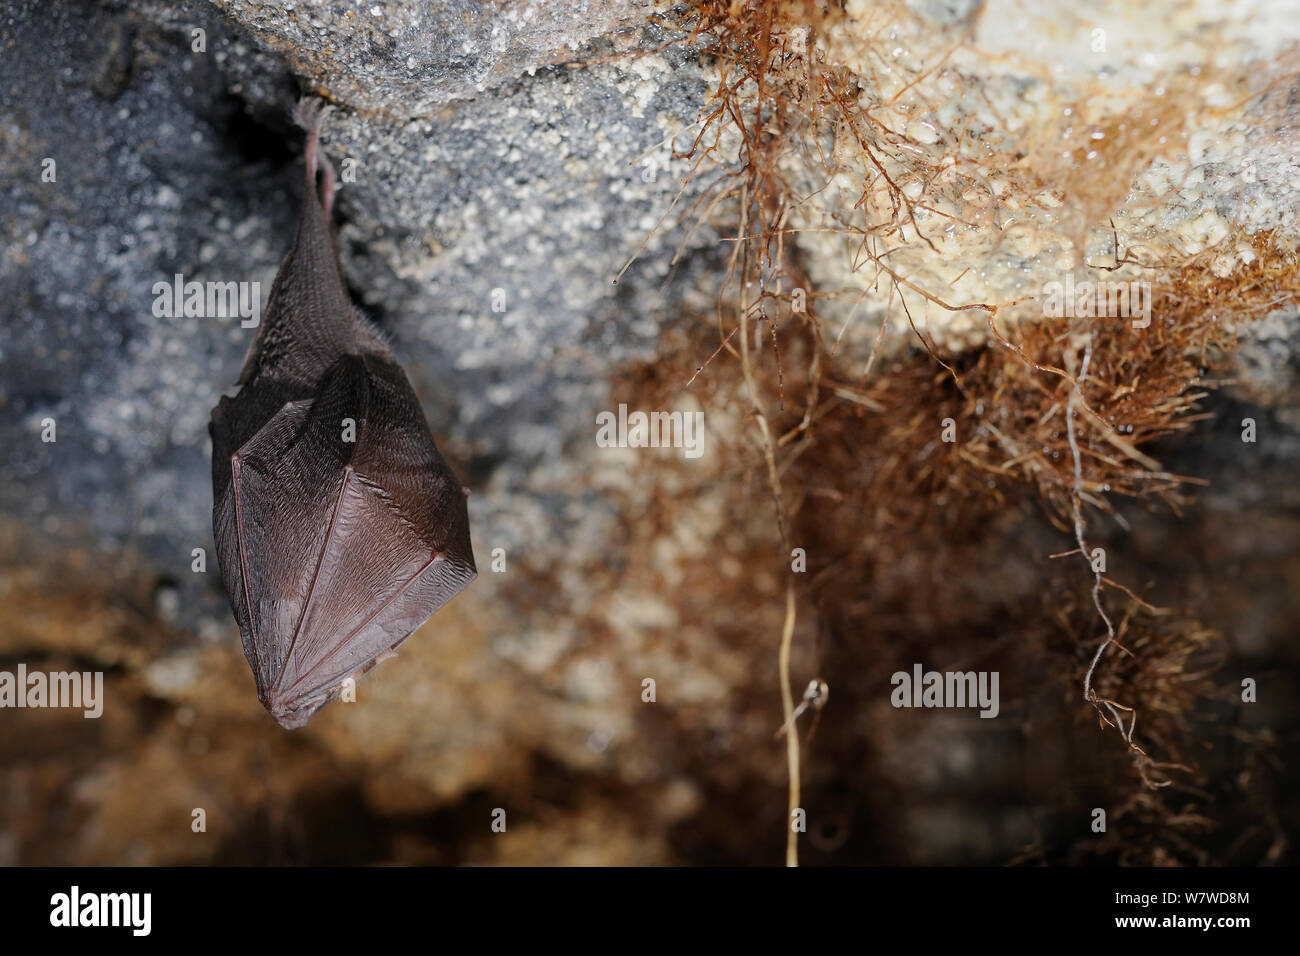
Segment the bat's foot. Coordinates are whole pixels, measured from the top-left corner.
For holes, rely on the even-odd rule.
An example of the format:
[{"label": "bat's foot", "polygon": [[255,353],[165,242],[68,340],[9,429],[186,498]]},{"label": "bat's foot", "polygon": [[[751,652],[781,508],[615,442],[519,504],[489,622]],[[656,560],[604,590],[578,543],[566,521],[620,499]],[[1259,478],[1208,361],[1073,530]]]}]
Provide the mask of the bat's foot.
[{"label": "bat's foot", "polygon": [[[307,130],[306,165],[309,189],[319,189],[318,195],[327,220],[330,216],[337,187],[337,177],[334,169],[320,148],[319,141],[320,122],[334,108],[317,97],[306,97],[299,101],[296,118],[299,124]],[[318,172],[320,176],[318,187],[317,176]]]}]

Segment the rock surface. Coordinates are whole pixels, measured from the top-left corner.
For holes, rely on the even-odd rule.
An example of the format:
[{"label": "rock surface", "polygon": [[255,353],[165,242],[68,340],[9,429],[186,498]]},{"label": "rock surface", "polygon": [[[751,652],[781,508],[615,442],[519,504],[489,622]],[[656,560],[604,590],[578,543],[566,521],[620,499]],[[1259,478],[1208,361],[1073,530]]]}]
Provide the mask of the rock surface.
[{"label": "rock surface", "polygon": [[[62,711],[0,711],[0,863],[771,863],[781,859],[786,798],[776,659],[783,568],[746,397],[726,357],[689,392],[682,385],[717,345],[712,309],[735,225],[681,215],[707,183],[683,180],[691,166],[673,155],[717,79],[717,66],[631,1],[181,3],[18,0],[0,14],[0,289],[5,333],[0,339],[0,664],[105,670],[107,703],[98,722]],[[251,332],[232,319],[156,317],[153,284],[173,278],[270,283],[294,230],[302,163],[288,111],[301,91],[335,101],[322,138],[344,181],[336,217],[344,269],[358,304],[388,336],[422,400],[441,450],[468,486],[479,580],[359,686],[359,702],[328,707],[303,731],[285,735],[260,709],[216,573],[210,527],[209,410],[237,378]],[[800,617],[794,683],[826,675],[833,694],[807,758],[812,862],[1005,862],[1036,838],[1062,848],[1096,793],[1087,771],[1040,753],[1041,788],[1021,795],[1024,711],[1011,722],[924,721],[889,708],[886,683],[926,636],[932,663],[959,658],[971,637],[997,636],[1043,586],[1041,556],[1071,547],[1028,505],[988,524],[967,565],[918,551],[906,594],[860,646],[831,639]],[[1295,306],[1285,303],[1247,333],[1242,382],[1195,438],[1167,449],[1171,466],[1209,478],[1213,489],[1182,519],[1125,512],[1136,530],[1113,547],[1229,634],[1240,662],[1223,683],[1288,663],[1300,581]],[[1225,119],[1178,167],[1203,187],[1178,222],[1197,222],[1206,207],[1235,224],[1296,234],[1294,104],[1280,89],[1253,125]],[[596,412],[652,400],[709,415],[704,457],[595,448]],[[958,259],[990,257],[970,295],[1015,294],[1031,252],[979,238],[930,277],[946,284]],[[861,283],[837,246],[806,236],[799,244],[810,277],[831,287]],[[973,4],[913,3],[934,45],[965,23]],[[1268,15],[1237,38],[1277,60],[1296,22]],[[1273,702],[1255,719],[1284,748],[1296,745],[1296,710]],[[1059,721],[1077,751],[1096,747],[1096,728],[1062,703]],[[1259,863],[1277,843],[1264,824],[1234,860]],[[1245,157],[1261,158],[1264,186],[1219,177]],[[1242,452],[1238,421],[1260,421],[1259,454]],[[1191,28],[1174,48],[1193,62],[1206,51]],[[1041,31],[1048,14],[1005,11],[1004,18]],[[1210,775],[1268,771],[1210,762]],[[496,807],[510,815],[506,834],[489,830]],[[847,343],[869,349],[876,321]],[[193,548],[206,549],[206,573],[192,572]],[[207,833],[192,832],[193,809],[206,810]],[[986,66],[987,88],[1015,78]],[[45,419],[57,422],[57,442],[40,441]],[[1018,697],[1038,678],[1025,664]],[[1220,4],[1193,5],[1212,23]],[[1275,825],[1294,833],[1295,810]]]}]

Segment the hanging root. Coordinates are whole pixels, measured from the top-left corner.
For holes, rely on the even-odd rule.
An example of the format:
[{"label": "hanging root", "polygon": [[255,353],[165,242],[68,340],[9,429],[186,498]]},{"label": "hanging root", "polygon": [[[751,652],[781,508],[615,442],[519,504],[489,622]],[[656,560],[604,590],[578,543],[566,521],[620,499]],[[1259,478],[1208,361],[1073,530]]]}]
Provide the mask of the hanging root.
[{"label": "hanging root", "polygon": [[[1093,563],[1090,514],[1124,523],[1113,502],[1124,497],[1164,503],[1176,514],[1199,479],[1166,471],[1152,453],[1152,443],[1188,432],[1205,417],[1199,406],[1236,342],[1233,324],[1259,317],[1300,294],[1300,267],[1288,237],[1236,230],[1218,246],[1184,256],[1171,241],[1156,249],[1124,249],[1114,221],[1140,171],[1181,151],[1206,86],[1219,82],[1247,96],[1249,80],[1213,68],[1168,80],[1179,94],[1152,98],[1138,91],[1124,122],[1093,108],[1090,91],[1065,90],[1059,117],[1027,126],[973,120],[947,129],[937,120],[945,83],[966,81],[952,55],[972,43],[974,19],[958,26],[921,64],[897,58],[874,40],[907,12],[890,4],[851,14],[841,5],[802,0],[774,3],[691,0],[680,26],[713,57],[719,80],[677,158],[688,161],[696,194],[679,215],[719,227],[732,249],[716,300],[716,347],[686,385],[723,377],[710,363],[729,356],[741,367],[786,561],[793,541],[810,556],[798,597],[847,621],[854,636],[871,623],[881,581],[914,555],[909,536],[932,533],[952,552],[1021,502],[1035,500],[1088,564],[1088,604],[1075,607],[1069,663],[1052,662],[1104,724],[1117,729],[1146,788],[1165,788],[1184,764],[1147,755],[1177,755],[1180,709],[1195,706],[1189,689],[1202,675],[1188,660],[1211,640],[1193,625],[1167,629],[1158,611]],[[1147,327],[1116,319],[1080,322],[1049,316],[1035,296],[965,294],[963,279],[997,257],[1023,229],[1041,229],[1043,257],[1072,249],[1080,280],[1140,280],[1150,285]],[[789,667],[794,611],[794,584],[788,580],[779,669],[792,809],[800,796]],[[870,293],[881,322],[864,368],[846,331]],[[805,254],[815,245],[822,276],[837,240],[845,251],[844,287],[814,288]],[[895,329],[911,328],[921,354],[881,343],[893,317]],[[838,332],[824,336],[821,324],[841,300],[854,303]],[[1109,219],[1113,256],[1084,255]],[[974,261],[955,264],[945,233],[961,235]],[[772,360],[761,361],[758,322],[772,322]],[[950,419],[960,440],[937,439],[938,425]],[[1238,264],[1226,276],[1221,265],[1229,252]]]}]

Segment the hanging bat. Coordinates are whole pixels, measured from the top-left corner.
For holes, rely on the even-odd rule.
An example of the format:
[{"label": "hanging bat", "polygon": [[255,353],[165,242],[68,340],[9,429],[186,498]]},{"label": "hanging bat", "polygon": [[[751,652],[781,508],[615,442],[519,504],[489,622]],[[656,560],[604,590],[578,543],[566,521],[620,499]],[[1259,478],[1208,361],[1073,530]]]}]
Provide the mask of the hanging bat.
[{"label": "hanging bat", "polygon": [[213,527],[221,573],[262,704],[284,728],[298,728],[342,691],[346,678],[358,678],[392,652],[475,577],[464,490],[438,452],[413,389],[386,344],[352,306],[343,279],[330,220],[337,179],[319,144],[320,102],[308,99],[299,104],[298,121],[307,129],[306,188],[296,240],[276,276],[262,322],[250,347],[234,399],[223,396],[212,414],[214,507]]}]

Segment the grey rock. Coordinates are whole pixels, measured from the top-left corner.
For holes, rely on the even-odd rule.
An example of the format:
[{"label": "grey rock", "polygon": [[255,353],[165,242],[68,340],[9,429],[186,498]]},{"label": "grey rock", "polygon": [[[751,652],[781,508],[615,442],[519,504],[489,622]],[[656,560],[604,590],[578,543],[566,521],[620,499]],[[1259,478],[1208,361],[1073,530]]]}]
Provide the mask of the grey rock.
[{"label": "grey rock", "polygon": [[[288,120],[300,89],[313,86],[344,100],[325,125],[326,152],[346,174],[337,219],[344,268],[358,303],[388,336],[422,398],[441,446],[468,484],[482,486],[498,467],[505,498],[475,500],[479,522],[510,521],[510,499],[541,461],[557,459],[575,441],[590,440],[592,410],[603,406],[609,373],[627,360],[652,357],[659,331],[677,313],[660,282],[676,235],[657,235],[619,287],[610,281],[667,208],[680,183],[642,158],[665,156],[664,137],[693,119],[705,85],[684,52],[612,59],[583,69],[546,65],[573,58],[617,23],[632,24],[617,44],[649,50],[663,43],[662,31],[642,26],[644,11],[626,4],[375,4],[375,10],[301,4],[102,4],[83,0],[54,8],[31,1],[12,6],[0,22],[0,130],[9,172],[0,188],[6,253],[0,283],[8,334],[0,343],[0,508],[114,550],[130,543],[181,587],[179,620],[189,625],[223,616],[214,581],[188,573],[192,547],[211,548],[207,418],[220,393],[233,388],[251,332],[232,319],[155,317],[153,284],[185,279],[260,282],[264,296],[292,236],[301,181],[300,136]],[[547,511],[557,549],[568,537],[563,501]],[[40,421],[57,420],[57,443],[40,442]],[[45,156],[56,161],[56,182],[40,181]],[[520,533],[489,529],[482,540],[516,540]],[[494,290],[504,297],[504,312],[493,312]],[[689,259],[679,279],[700,271]]]}]

